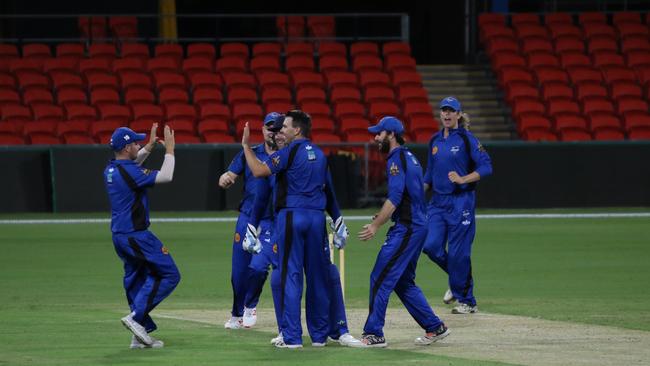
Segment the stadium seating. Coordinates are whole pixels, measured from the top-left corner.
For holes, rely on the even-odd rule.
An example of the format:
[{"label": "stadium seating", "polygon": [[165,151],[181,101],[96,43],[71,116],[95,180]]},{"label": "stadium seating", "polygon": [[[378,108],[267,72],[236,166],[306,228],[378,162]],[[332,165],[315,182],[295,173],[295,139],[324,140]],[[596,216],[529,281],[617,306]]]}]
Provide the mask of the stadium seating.
[{"label": "stadium seating", "polygon": [[[650,89],[650,33],[639,12],[583,12],[576,15],[577,23],[569,13],[546,13],[541,20],[538,14],[524,13],[508,15],[486,13],[479,15],[479,39],[487,54],[517,125],[517,130],[521,138],[532,141],[549,140],[570,141],[645,138],[645,116],[650,112],[647,100]],[[632,131],[627,126],[627,120],[632,124]]]}]

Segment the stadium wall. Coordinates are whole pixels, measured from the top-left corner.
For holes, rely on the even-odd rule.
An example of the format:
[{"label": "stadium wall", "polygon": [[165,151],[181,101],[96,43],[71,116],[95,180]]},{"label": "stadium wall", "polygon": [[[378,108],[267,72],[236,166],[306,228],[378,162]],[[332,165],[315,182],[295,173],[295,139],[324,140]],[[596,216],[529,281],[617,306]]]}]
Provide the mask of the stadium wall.
[{"label": "stadium wall", "polygon": [[[559,207],[650,206],[650,174],[646,162],[650,161],[650,143],[636,142],[610,143],[551,143],[496,142],[484,144],[493,159],[494,175],[479,184],[477,206],[483,208],[536,208]],[[3,173],[0,182],[0,212],[83,212],[108,210],[108,203],[101,174],[112,152],[102,146],[55,146],[50,148],[16,147],[0,149],[0,165]],[[152,210],[187,211],[212,211],[236,208],[241,197],[241,180],[227,192],[217,188],[217,180],[239,149],[238,145],[186,145],[177,147],[174,183],[156,187],[150,191]],[[340,203],[345,208],[359,207],[362,187],[361,160],[344,156],[333,156],[330,160],[335,189]],[[154,153],[146,163],[148,168],[158,168],[162,162],[162,149]],[[410,145],[425,166],[427,151],[426,145]]]}]

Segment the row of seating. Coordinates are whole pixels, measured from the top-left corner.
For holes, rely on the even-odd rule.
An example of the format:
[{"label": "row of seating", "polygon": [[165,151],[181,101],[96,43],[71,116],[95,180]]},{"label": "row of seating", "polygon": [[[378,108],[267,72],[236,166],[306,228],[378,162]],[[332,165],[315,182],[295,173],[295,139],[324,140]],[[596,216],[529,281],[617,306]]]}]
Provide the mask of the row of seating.
[{"label": "row of seating", "polygon": [[[105,39],[111,36],[118,40],[130,39],[138,37],[138,22],[136,16],[112,16],[108,17],[96,16],[83,16],[78,18],[77,22],[81,37],[91,40],[96,39]],[[295,38],[307,36],[317,38],[333,37],[335,34],[335,18],[331,16],[278,16],[275,20],[277,31],[279,36],[291,38]]]},{"label": "row of seating", "polygon": [[[37,121],[25,120],[10,120],[0,123],[0,144],[22,144],[26,143],[37,144],[60,144],[107,143],[113,131],[118,127],[128,125],[134,130],[144,132],[148,131],[153,123],[162,121],[156,118],[147,117],[129,122],[115,118],[109,118],[95,121],[86,119],[68,120],[41,120]],[[248,122],[252,128],[252,140],[258,142],[262,141],[261,129],[262,121],[258,119],[252,120],[240,120],[233,131],[230,124],[217,116],[202,119],[196,125],[190,120],[182,118],[167,120],[163,123],[174,128],[178,143],[220,142],[231,143],[241,139],[244,124]],[[373,122],[355,114],[340,120],[341,130],[336,131],[334,119],[316,114],[312,121],[312,137],[321,143],[337,143],[342,142],[359,143],[370,142],[373,137],[366,130]],[[439,122],[427,115],[412,118],[406,137],[416,142],[426,142],[437,129]]]},{"label": "row of seating", "polygon": [[574,25],[572,17],[566,13],[557,13],[545,18],[545,26],[541,24],[539,16],[535,14],[513,14],[510,18],[510,26],[503,15],[483,15],[480,21],[482,39],[501,87],[504,91],[506,101],[510,106],[520,136],[527,140],[550,139],[571,140],[647,138],[650,125],[646,117],[650,111],[647,101],[650,90],[650,40],[648,27],[641,23],[640,13],[616,13],[611,17],[615,28],[607,24],[607,16],[603,13],[579,14],[579,26]]},{"label": "row of seating", "polygon": [[[179,44],[157,44],[153,46],[153,53],[149,45],[142,43],[124,43],[120,44],[100,43],[94,43],[87,46],[82,43],[61,43],[54,46],[54,53],[49,45],[41,43],[29,43],[24,45],[19,49],[15,44],[0,44],[0,55],[4,59],[18,58],[45,59],[55,57],[78,58],[104,58],[111,59],[131,57],[145,59],[152,57],[169,57],[178,60],[197,57],[212,59],[217,58],[217,47],[211,43],[189,43],[185,48]],[[261,56],[287,57],[296,55],[317,56],[336,55],[354,58],[365,55],[386,57],[395,54],[410,55],[411,51],[409,44],[405,42],[391,41],[380,44],[376,42],[365,41],[353,42],[349,44],[332,41],[322,41],[317,43],[305,42],[290,42],[286,43],[270,42],[258,42],[251,45],[239,42],[230,42],[219,44],[219,57],[237,57],[245,59]]]}]

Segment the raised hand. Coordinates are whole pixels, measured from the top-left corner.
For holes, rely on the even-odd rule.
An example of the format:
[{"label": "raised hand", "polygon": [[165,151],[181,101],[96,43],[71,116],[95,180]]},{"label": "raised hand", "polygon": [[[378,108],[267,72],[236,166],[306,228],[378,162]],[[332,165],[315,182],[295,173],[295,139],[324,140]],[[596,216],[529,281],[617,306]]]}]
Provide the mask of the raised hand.
[{"label": "raised hand", "polygon": [[249,124],[250,123],[246,122],[243,130],[242,137],[242,146],[245,147],[249,145],[250,135],[250,129]]},{"label": "raised hand", "polygon": [[174,154],[175,142],[174,132],[167,124],[164,128],[164,144],[166,149],[166,153],[170,154]]}]

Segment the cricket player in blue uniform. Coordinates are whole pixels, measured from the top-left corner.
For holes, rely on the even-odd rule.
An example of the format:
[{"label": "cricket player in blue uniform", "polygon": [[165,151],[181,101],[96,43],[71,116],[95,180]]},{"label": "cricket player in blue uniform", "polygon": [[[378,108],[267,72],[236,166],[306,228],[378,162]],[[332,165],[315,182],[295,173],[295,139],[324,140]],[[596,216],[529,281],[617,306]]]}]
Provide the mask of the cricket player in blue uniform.
[{"label": "cricket player in blue uniform", "polygon": [[173,131],[166,125],[164,131],[164,142],[166,153],[160,171],[144,169],[141,165],[156,144],[157,123],[152,125],[149,143],[141,149],[138,143],[146,138],[146,134],[139,134],[126,127],[117,128],[112,135],[110,145],[116,156],[110,161],[104,171],[104,178],[112,212],[111,219],[112,238],[116,252],[123,262],[125,271],[123,283],[131,313],[121,319],[123,325],[133,333],[131,348],[163,348],[163,342],[148,335],[157,328],[149,313],[174,290],[180,280],[180,274],[168,250],[154,234],[148,230],[149,224],[149,206],[146,189],[160,183],[172,182],[175,162],[174,155],[175,142]]},{"label": "cricket player in blue uniform", "polygon": [[[244,192],[239,207],[240,212],[236,226],[232,250],[232,259],[231,282],[233,290],[233,304],[231,312],[231,317],[223,326],[228,329],[251,328],[257,321],[256,307],[268,274],[268,266],[275,257],[272,251],[272,246],[268,245],[264,247],[264,251],[261,255],[255,256],[242,248],[242,242],[244,238],[253,208],[254,200],[260,185],[268,185],[268,178],[255,178],[247,167],[242,150],[233,159],[227,171],[220,176],[219,183],[220,187],[226,189],[233,185],[238,176],[243,175],[244,179]],[[277,121],[283,121],[284,115],[274,112],[269,114],[265,117],[262,129],[265,142],[252,148],[258,159],[265,160],[269,155],[278,149],[273,138],[274,132],[269,129]],[[272,236],[272,215],[266,211],[260,219],[260,240],[270,243]]]},{"label": "cricket player in blue uniform", "polygon": [[443,298],[444,302],[448,304],[458,300],[459,304],[451,310],[454,314],[470,314],[478,311],[476,300],[473,294],[474,285],[471,262],[471,251],[476,229],[475,222],[475,207],[476,203],[475,188],[476,182],[492,174],[492,167],[490,157],[478,140],[468,130],[468,117],[461,112],[461,104],[455,97],[447,97],[440,102],[440,119],[444,129],[433,135],[429,143],[429,154],[425,177],[425,190],[432,189],[433,193],[427,209],[428,223],[428,232],[423,251],[449,275],[449,288]]},{"label": "cricket player in blue uniform", "polygon": [[366,224],[359,233],[359,239],[366,241],[374,237],[378,229],[390,219],[395,223],[388,231],[386,240],[381,247],[370,277],[369,315],[363,328],[362,347],[387,347],[383,331],[387,306],[392,292],[396,293],[410,314],[425,331],[425,335],[414,339],[417,345],[428,345],[447,336],[450,332],[443,322],[435,315],[421,290],[415,283],[417,261],[421,253],[427,231],[426,224],[422,168],[416,157],[406,148],[402,146],[404,142],[402,136],[404,128],[400,120],[391,116],[386,116],[376,125],[368,128],[369,132],[375,134],[375,139],[381,152],[388,155],[386,173],[388,180],[388,196],[379,213],[375,216],[370,224]]},{"label": "cricket player in blue uniform", "polygon": [[[284,338],[275,345],[280,348],[302,348],[301,303],[303,284],[303,269],[307,281],[306,300],[306,315],[307,325],[313,344],[325,344],[329,332],[330,286],[328,262],[324,261],[327,245],[324,211],[327,205],[328,168],[326,158],[322,151],[308,139],[311,127],[311,119],[308,114],[297,110],[287,112],[280,132],[288,145],[271,155],[266,161],[260,162],[249,144],[249,127],[245,126],[242,141],[247,164],[255,177],[266,177],[276,173],[275,203],[276,217],[276,237],[278,245],[281,280],[281,315],[280,327]],[[348,232],[342,219],[337,219],[339,232]]]},{"label": "cricket player in blue uniform", "polygon": [[[339,272],[337,266],[330,262],[329,251],[329,243],[327,243],[327,251],[323,257],[329,262],[330,289],[329,293],[330,299],[329,338],[338,343],[345,346],[355,346],[361,342],[352,336],[349,331]],[[254,208],[248,227],[249,229],[243,243],[244,247],[253,252],[264,251],[264,247],[270,243],[262,243],[255,235],[255,229],[258,225],[260,216],[267,212],[273,216],[275,179],[275,174],[267,178],[269,184],[260,184],[255,198]],[[328,202],[326,208],[332,219],[330,226],[333,233],[335,247],[340,249],[345,246],[348,234],[335,226],[344,224],[330,180],[326,189]],[[281,297],[281,278],[280,273],[277,269],[277,255],[272,263],[273,269],[271,276],[271,283],[279,334],[271,340],[271,344],[276,345],[284,342],[280,325],[281,321],[281,307],[279,301]],[[285,146],[284,136],[278,134],[273,136],[279,149]],[[282,126],[283,120],[274,127],[269,127],[270,131],[279,132]],[[277,246],[274,235],[272,241],[273,254],[277,254]],[[313,343],[312,346],[325,346],[325,343]]]}]

